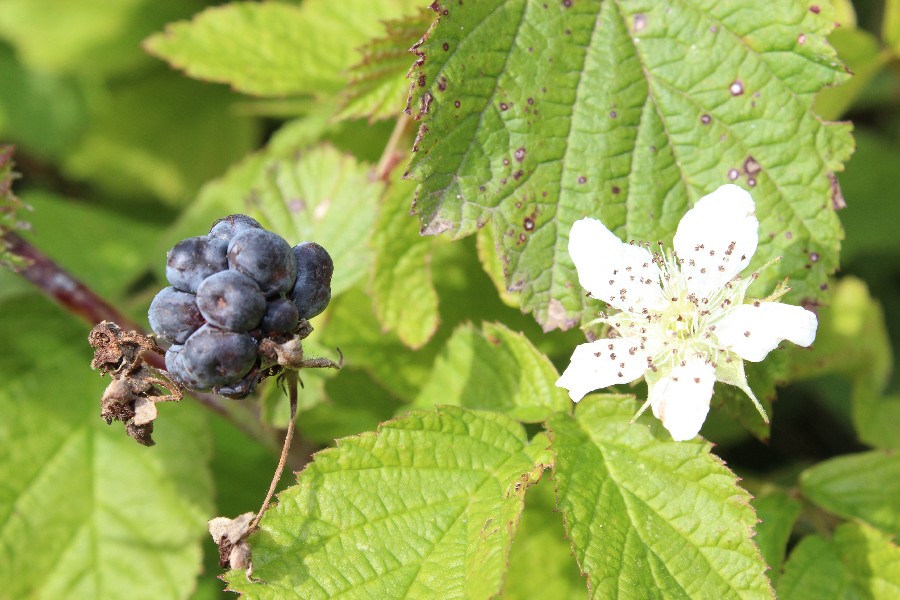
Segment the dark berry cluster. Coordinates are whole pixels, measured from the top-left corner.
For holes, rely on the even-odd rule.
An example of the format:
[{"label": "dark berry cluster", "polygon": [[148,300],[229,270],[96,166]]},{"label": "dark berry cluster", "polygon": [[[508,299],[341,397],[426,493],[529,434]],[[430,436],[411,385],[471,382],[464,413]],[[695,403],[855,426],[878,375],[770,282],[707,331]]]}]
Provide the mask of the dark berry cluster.
[{"label": "dark berry cluster", "polygon": [[171,377],[189,389],[215,391],[226,396],[243,397],[250,393],[260,378],[259,342],[267,338],[284,341],[305,321],[321,313],[330,301],[333,263],[326,250],[314,242],[304,242],[292,248],[282,237],[265,229],[254,219],[245,215],[233,215],[216,221],[208,235],[185,239],[174,246],[167,255],[166,277],[171,285],[157,294],[149,308],[149,322],[156,336],[172,344],[165,356],[166,367]]}]

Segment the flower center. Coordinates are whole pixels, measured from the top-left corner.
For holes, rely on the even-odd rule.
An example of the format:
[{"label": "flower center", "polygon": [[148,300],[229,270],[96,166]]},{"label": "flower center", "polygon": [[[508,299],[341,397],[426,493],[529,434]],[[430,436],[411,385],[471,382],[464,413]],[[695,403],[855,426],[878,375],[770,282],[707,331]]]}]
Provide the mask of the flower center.
[{"label": "flower center", "polygon": [[696,335],[700,319],[699,311],[696,305],[686,297],[682,296],[673,301],[659,316],[660,322],[664,329],[667,338],[676,338],[681,341],[686,341]]}]

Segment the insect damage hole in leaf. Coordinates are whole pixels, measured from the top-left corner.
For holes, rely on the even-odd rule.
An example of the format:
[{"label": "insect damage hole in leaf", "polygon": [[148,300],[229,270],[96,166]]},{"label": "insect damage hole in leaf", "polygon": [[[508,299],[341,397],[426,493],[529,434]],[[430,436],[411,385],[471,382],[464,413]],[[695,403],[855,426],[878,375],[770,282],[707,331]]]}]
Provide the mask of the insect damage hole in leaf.
[{"label": "insect damage hole in leaf", "polygon": [[[545,329],[574,327],[587,309],[565,248],[572,223],[585,216],[599,218],[623,239],[670,240],[681,215],[696,199],[730,181],[754,191],[761,217],[761,256],[783,255],[784,260],[760,279],[769,289],[790,274],[793,300],[820,297],[820,286],[836,267],[841,229],[832,207],[833,176],[852,151],[849,124],[825,124],[809,109],[815,92],[846,77],[824,37],[833,26],[828,7],[815,13],[800,1],[780,2],[763,10],[749,0],[696,4],[684,2],[644,6],[607,1],[559,3],[518,0],[492,0],[474,3],[434,3],[439,19],[418,48],[409,108],[422,121],[409,172],[419,183],[414,207],[427,233],[449,232],[455,239],[472,233],[491,219],[507,271],[506,285],[521,292],[523,309],[532,312]],[[795,44],[799,31],[805,34],[805,44]]]}]

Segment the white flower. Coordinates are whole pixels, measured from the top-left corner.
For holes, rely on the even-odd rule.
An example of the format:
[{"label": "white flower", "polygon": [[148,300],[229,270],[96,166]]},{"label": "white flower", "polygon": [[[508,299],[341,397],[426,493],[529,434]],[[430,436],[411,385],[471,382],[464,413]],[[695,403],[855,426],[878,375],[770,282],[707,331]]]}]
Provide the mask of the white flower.
[{"label": "white flower", "polygon": [[568,247],[582,285],[590,295],[620,311],[593,321],[608,324],[611,337],[579,345],[556,386],[566,388],[576,403],[590,391],[646,377],[650,394],[641,411],[648,405],[676,440],[688,440],[697,435],[705,419],[716,380],[740,387],[750,398],[767,422],[766,414],[746,382],[743,360],[759,362],[784,339],[806,347],[814,341],[818,321],[813,313],[803,308],[776,302],[788,289],[782,286],[768,300],[745,303],[746,290],[757,274],[744,280],[738,275],[749,263],[757,247],[759,225],[750,193],[731,183],[700,199],[681,219],[674,240],[674,256],[649,252],[649,245],[624,244],[597,219],[581,219],[572,226]]}]

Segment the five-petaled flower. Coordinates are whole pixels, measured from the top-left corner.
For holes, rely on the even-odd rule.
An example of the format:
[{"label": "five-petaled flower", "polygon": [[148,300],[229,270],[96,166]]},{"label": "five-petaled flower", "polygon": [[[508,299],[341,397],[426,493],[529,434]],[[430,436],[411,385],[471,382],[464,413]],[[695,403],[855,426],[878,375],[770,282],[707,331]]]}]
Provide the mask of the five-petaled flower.
[{"label": "five-petaled flower", "polygon": [[598,220],[586,218],[573,224],[568,247],[581,283],[591,296],[620,311],[593,321],[607,324],[611,336],[577,346],[567,369],[557,382],[576,402],[592,390],[634,381],[644,375],[650,392],[641,412],[649,405],[675,440],[689,440],[699,432],[708,412],[715,380],[742,388],[766,420],[766,414],[747,383],[743,360],[759,362],[784,339],[806,347],[814,341],[818,321],[812,311],[775,301],[788,290],[783,285],[768,299],[745,302],[746,290],[758,274],[745,279],[740,276],[757,249],[759,225],[750,193],[731,183],[700,199],[681,219],[674,238],[674,254],[667,255],[660,249],[651,254],[648,244],[625,244]]}]

